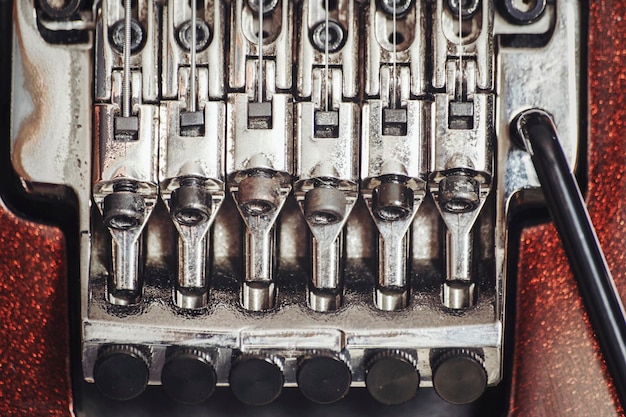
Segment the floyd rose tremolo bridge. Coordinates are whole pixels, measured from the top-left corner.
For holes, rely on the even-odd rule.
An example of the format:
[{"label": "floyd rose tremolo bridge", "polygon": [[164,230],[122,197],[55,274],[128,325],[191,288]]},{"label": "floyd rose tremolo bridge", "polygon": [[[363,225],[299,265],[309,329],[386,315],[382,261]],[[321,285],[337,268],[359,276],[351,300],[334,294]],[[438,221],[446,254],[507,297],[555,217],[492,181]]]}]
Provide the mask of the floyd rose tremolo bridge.
[{"label": "floyd rose tremolo bridge", "polygon": [[108,397],[121,400],[138,397],[147,385],[161,385],[177,401],[197,404],[210,396],[216,386],[230,385],[235,397],[248,404],[267,404],[278,397],[283,387],[298,387],[310,400],[324,404],[340,400],[351,387],[366,387],[373,397],[386,405],[408,401],[420,387],[434,387],[441,398],[456,404],[472,402],[502,380],[509,222],[517,209],[540,198],[539,184],[528,154],[510,141],[509,124],[518,111],[537,106],[552,114],[572,167],[578,155],[580,5],[575,0],[227,0],[66,0],[15,1],[13,72],[12,165],[29,191],[54,195],[65,186],[76,192],[79,207],[80,273],[70,285],[80,285],[80,355],[83,377]]}]

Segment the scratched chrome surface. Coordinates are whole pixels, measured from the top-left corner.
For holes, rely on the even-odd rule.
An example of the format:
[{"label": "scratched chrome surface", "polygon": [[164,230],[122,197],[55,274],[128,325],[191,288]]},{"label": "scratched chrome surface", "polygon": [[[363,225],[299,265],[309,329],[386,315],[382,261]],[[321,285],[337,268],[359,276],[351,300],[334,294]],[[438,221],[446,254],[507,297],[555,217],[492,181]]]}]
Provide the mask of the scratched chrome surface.
[{"label": "scratched chrome surface", "polygon": [[[48,179],[53,178],[58,179],[58,183],[71,183],[71,181],[76,180],[78,184],[78,178],[81,175],[86,173],[87,179],[89,176],[89,168],[85,172],[85,168],[88,164],[88,160],[82,160],[79,158],[72,159],[67,155],[54,156],[57,166],[56,164],[55,167],[60,169],[54,169],[38,178],[39,172],[40,172],[33,164],[29,168],[27,163],[19,162],[14,161],[16,168],[20,173],[27,181],[31,181],[36,182],[44,178]],[[37,157],[32,160],[37,160],[42,158],[46,159],[50,154],[50,152],[46,152],[42,151],[41,147],[38,148],[35,143],[30,142],[34,136],[33,135],[22,132],[22,136],[18,135],[23,139],[18,139],[16,143],[18,148],[23,145],[25,146],[28,145],[30,150],[26,153],[31,153]],[[535,231],[534,229],[524,236],[524,241],[530,244],[534,241],[533,237],[536,238],[547,238],[549,242],[554,242],[543,246],[548,246],[550,249],[554,246],[559,246],[554,243],[556,239],[555,235],[549,233],[542,230],[540,231],[541,235],[534,236]],[[58,143],[58,148],[53,148],[57,151],[51,153],[60,153],[63,154],[65,149],[74,149],[77,143],[84,147],[88,147],[89,140],[84,141],[78,141],[69,143]],[[33,107],[41,109],[41,106],[50,103],[50,97],[39,97],[41,98],[33,99],[30,103]],[[544,397],[540,397],[544,399],[538,402],[543,402],[551,406],[546,406],[546,410],[563,410],[563,408],[558,408],[556,405],[562,405],[558,400],[550,401],[551,396],[547,401]],[[514,409],[519,413],[515,415],[536,415],[536,411],[524,409],[524,405],[514,406]],[[571,382],[574,380],[578,381],[581,375],[585,375],[585,370],[582,374],[575,374],[577,373],[571,374],[575,376],[569,378],[564,380],[568,382],[564,386],[565,388],[572,387],[570,386],[575,385]],[[549,324],[546,328],[547,329],[545,333],[541,333],[547,338],[543,340],[551,340],[550,337],[554,336],[554,331],[556,327],[562,327],[560,326],[552,327],[551,328]],[[602,394],[606,394],[609,399],[607,403],[607,407],[613,404],[610,395],[610,391],[605,392],[601,389],[599,394],[593,394],[596,396],[593,398],[604,398]],[[31,113],[28,112],[28,110],[21,110],[25,112],[22,116],[24,120],[28,120],[32,122],[33,119],[29,119],[31,116],[36,118],[37,116],[32,116],[38,112],[36,111],[33,112],[30,107]],[[525,387],[530,392],[529,397],[535,398],[539,398],[538,390],[533,390],[534,387],[531,387],[532,383]],[[578,412],[579,408],[576,408],[576,406],[570,404],[570,408],[565,408],[566,410],[570,410],[567,415],[577,415],[572,413]],[[586,332],[580,329],[585,329],[585,326],[576,328],[582,333],[573,332],[579,336],[586,333],[589,337],[589,330],[587,325]],[[72,133],[58,135],[67,138],[69,134],[71,137],[80,137],[81,133],[72,132]],[[599,191],[594,195],[603,196],[607,190],[602,191],[602,182],[600,182],[598,186]],[[563,286],[568,289],[570,295],[566,296],[565,299],[569,299],[571,297],[575,297],[571,291],[571,284],[569,288],[565,282]],[[533,288],[540,288],[540,287],[536,280],[534,280],[529,282],[529,285],[533,286]],[[513,391],[518,395],[513,397],[513,401],[518,404],[518,399],[520,394],[518,394],[517,388],[519,385],[515,386],[516,391]],[[590,352],[594,352],[593,345],[589,344],[581,344],[580,346],[582,350],[586,346],[591,348]],[[535,355],[546,354],[540,348],[539,351],[535,350],[533,351],[534,353],[533,358],[535,358]],[[535,404],[535,401],[530,402],[527,400],[520,400],[519,404]],[[64,77],[64,74],[47,74],[47,76],[52,77]],[[596,220],[597,216],[594,211],[593,201],[591,205],[592,215],[594,215],[594,220]],[[555,373],[550,376],[549,380],[554,380],[551,378],[559,378],[559,373]],[[599,225],[599,232],[601,240],[603,239],[603,230]],[[524,257],[521,258],[520,265],[522,266],[526,266]],[[89,120],[85,118],[85,124],[80,124],[80,126],[88,126]],[[616,221],[620,216],[616,215],[609,220]],[[82,149],[83,155],[88,155],[88,151],[86,149]],[[551,261],[552,263],[552,258],[548,257],[545,259],[550,259],[546,266],[550,266]],[[543,318],[547,318],[551,319],[554,318],[554,315],[547,315]],[[613,166],[613,169],[617,169],[616,167],[622,164],[612,165],[609,161],[609,165]],[[557,259],[560,259],[560,264],[565,263],[562,256]],[[528,253],[534,254],[532,247],[528,249]],[[612,223],[612,227],[619,226],[619,222],[615,223]],[[609,254],[609,262],[611,262],[611,259],[615,259],[619,260],[619,258],[612,258]],[[593,354],[589,357],[593,358],[597,358],[597,352],[594,356]],[[578,403],[583,402],[578,395]],[[608,170],[608,174],[614,173],[615,171]],[[72,174],[61,174],[61,172],[69,172]],[[576,304],[575,302],[574,307],[580,307],[579,304],[581,303]],[[593,183],[590,187],[590,193],[593,189]],[[535,262],[537,258],[533,258],[530,262]],[[521,334],[527,334],[522,328]],[[547,415],[559,415],[561,414],[550,414],[546,411]],[[77,81],[80,83],[82,79],[80,76]],[[523,311],[522,314],[518,314],[518,317],[524,316]],[[60,407],[62,409],[67,409],[65,404],[64,406]],[[36,94],[32,93],[31,96],[36,98]],[[550,369],[550,362],[546,368],[546,369]],[[72,110],[77,112],[73,114],[79,114],[80,111]],[[555,355],[555,358],[551,358],[556,360],[556,356],[561,357],[561,355]],[[523,371],[520,369],[520,375],[523,375]],[[536,380],[533,380],[533,385],[534,383],[536,387]],[[617,118],[613,125],[614,127],[617,122]],[[558,386],[563,386],[563,382],[561,380],[561,384]],[[587,390],[587,392],[596,392],[591,390]],[[564,287],[559,287],[562,292]],[[66,75],[72,71],[63,73]],[[591,157],[595,156],[594,155],[592,150]],[[605,163],[604,161],[599,165],[601,166]],[[522,290],[525,294],[529,293],[526,291]],[[37,68],[36,62],[34,66],[34,68]],[[524,294],[521,294],[520,297],[524,297]],[[586,386],[589,387],[593,386],[593,384]],[[556,404],[554,407],[549,404]],[[591,167],[593,173],[593,163]],[[601,169],[599,173],[604,173]],[[564,309],[560,311],[567,311],[567,309]],[[526,366],[524,366],[524,370],[527,370]],[[575,398],[575,394],[570,399]],[[616,274],[618,278],[621,275]],[[541,324],[540,324],[541,327],[546,326]],[[23,126],[27,126],[26,122]],[[34,126],[38,126],[37,122]],[[597,126],[605,126],[601,124]],[[80,186],[78,190],[80,194]],[[27,130],[27,127],[22,128]],[[519,282],[524,282],[522,276],[522,281]],[[579,346],[574,344],[574,347]],[[562,367],[557,367],[558,370]],[[607,73],[603,71],[604,74],[608,74]],[[293,220],[297,223],[299,221]],[[602,241],[605,243],[606,239]],[[521,353],[520,356],[524,357]],[[582,415],[588,415],[586,414],[579,414]],[[611,16],[615,16],[613,13]],[[69,177],[72,180],[68,180]],[[57,182],[56,180],[51,182]],[[610,190],[616,192],[618,191],[612,190]],[[606,197],[602,197],[603,200]],[[611,231],[611,228],[607,229]],[[543,245],[544,242],[539,245]],[[548,343],[549,346],[553,346]],[[519,346],[517,350],[520,350]],[[525,381],[522,378],[521,381]],[[574,390],[574,394],[577,392]],[[584,405],[588,405],[586,402]],[[595,407],[594,410],[598,410]],[[560,269],[559,271],[558,270],[560,276]],[[524,398],[529,398],[527,397],[521,397]],[[605,414],[608,415],[613,415],[611,414]],[[19,152],[24,152],[23,150]],[[49,182],[48,180],[44,182]],[[614,214],[619,214],[618,212]],[[544,259],[543,257],[539,259]],[[616,260],[612,262],[617,262]],[[610,46],[613,48],[613,45]],[[614,155],[618,152],[615,152]],[[532,336],[535,338],[535,335]],[[575,404],[576,402],[571,403]],[[37,76],[34,77],[37,78]],[[615,209],[615,207],[612,208]],[[547,273],[550,274],[550,272]],[[60,403],[63,404],[63,402]]]}]

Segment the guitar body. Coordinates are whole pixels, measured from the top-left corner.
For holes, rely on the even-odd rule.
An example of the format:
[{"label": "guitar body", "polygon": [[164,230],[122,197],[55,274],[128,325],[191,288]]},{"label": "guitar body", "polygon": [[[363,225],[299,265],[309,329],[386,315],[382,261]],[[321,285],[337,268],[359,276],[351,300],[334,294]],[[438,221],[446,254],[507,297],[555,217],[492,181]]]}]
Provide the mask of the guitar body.
[{"label": "guitar body", "polygon": [[[508,361],[504,385],[488,396],[498,396],[503,406],[486,414],[473,407],[472,415],[496,415],[554,417],[618,416],[625,414],[618,401],[554,227],[548,223],[523,229],[519,238],[519,257],[512,292],[514,298],[514,340],[507,341]],[[67,237],[60,228],[25,219],[8,208],[18,207],[27,216],[33,216],[20,195],[4,191],[4,202],[0,202],[0,338],[0,416],[71,416],[75,401],[73,391],[81,384],[72,381],[71,338],[70,295],[76,291],[68,287],[73,253],[67,250]],[[620,293],[626,296],[626,187],[623,181],[626,167],[626,40],[626,2],[605,0],[589,2],[587,49],[581,55],[587,59],[588,156],[586,196],[589,211]],[[2,142],[8,142],[9,94],[2,95]],[[10,45],[2,44],[3,67],[2,76],[3,93],[8,86],[7,67]],[[10,34],[10,4],[2,2],[2,34]],[[216,406],[217,410],[227,414],[245,409]],[[3,165],[9,165],[8,145],[3,144]],[[396,408],[398,415],[411,415],[409,406]],[[12,181],[6,169],[0,182]],[[348,415],[349,396],[341,411]],[[223,401],[234,401],[225,393]],[[363,412],[372,411],[356,407]]]},{"label": "guitar body", "polygon": [[[605,416],[624,415],[618,402],[571,272],[554,227],[547,224],[525,229],[521,236],[517,281],[517,304],[511,403],[511,414],[518,416],[585,416],[592,415]],[[626,294],[626,264],[623,259],[626,242],[623,237],[624,208],[623,203],[626,191],[621,180],[626,163],[623,138],[626,130],[622,120],[624,114],[626,58],[622,53],[626,40],[626,26],[620,22],[626,15],[626,4],[618,1],[598,1],[589,4],[589,32],[587,54],[588,70],[587,89],[589,126],[588,141],[588,182],[585,200],[616,285],[623,299]]]}]

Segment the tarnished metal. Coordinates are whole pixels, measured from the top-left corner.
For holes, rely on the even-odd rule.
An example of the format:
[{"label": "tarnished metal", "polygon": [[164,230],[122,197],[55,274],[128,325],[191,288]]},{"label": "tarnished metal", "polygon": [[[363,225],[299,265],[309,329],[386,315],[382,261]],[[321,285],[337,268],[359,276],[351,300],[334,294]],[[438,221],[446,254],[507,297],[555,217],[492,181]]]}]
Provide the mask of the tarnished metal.
[{"label": "tarnished metal", "polygon": [[241,295],[244,308],[252,310],[267,310],[274,306],[275,292],[274,283],[275,245],[274,226],[291,188],[291,176],[293,172],[293,144],[292,140],[293,120],[292,95],[283,91],[291,89],[291,55],[293,35],[293,27],[290,20],[293,16],[293,3],[283,0],[265,17],[259,18],[244,0],[232,1],[231,16],[231,62],[240,63],[230,67],[229,80],[227,131],[227,171],[229,187],[245,224],[244,254],[245,270]]},{"label": "tarnished metal", "polygon": [[[299,11],[301,24],[298,47],[298,63],[297,102],[295,106],[295,173],[297,180],[294,186],[294,194],[302,210],[312,235],[311,252],[311,275],[307,297],[309,306],[316,311],[336,310],[341,307],[344,286],[343,267],[343,229],[356,202],[358,194],[359,116],[358,106],[355,102],[358,94],[358,3],[352,0],[335,2],[334,9],[325,9],[325,2],[304,0]],[[330,24],[336,30],[335,41],[338,45],[331,48]],[[320,34],[324,26],[328,32],[327,44],[322,43]]]},{"label": "tarnished metal", "polygon": [[[368,36],[366,40],[366,98],[363,104],[361,154],[362,195],[379,232],[378,245],[378,279],[374,299],[377,307],[382,310],[398,310],[406,307],[409,299],[409,287],[408,258],[409,248],[407,232],[426,194],[427,149],[431,127],[431,105],[430,101],[415,99],[424,93],[426,28],[422,24],[425,18],[425,5],[421,2],[413,2],[408,11],[399,19],[379,9],[379,2],[371,0],[366,12]],[[399,188],[402,201],[388,205],[388,191],[392,187]],[[402,30],[404,43],[389,42],[390,36],[397,40],[398,30]]]},{"label": "tarnished metal", "polygon": [[[143,259],[141,255],[142,233],[156,203],[157,198],[158,126],[158,107],[147,102],[156,101],[158,94],[156,40],[158,36],[157,11],[154,3],[137,4],[135,8],[139,23],[145,32],[146,46],[139,45],[132,60],[129,55],[132,42],[126,37],[122,50],[110,42],[114,39],[109,33],[116,24],[124,18],[127,25],[133,8],[121,9],[119,1],[104,1],[98,10],[96,21],[96,48],[94,124],[96,128],[94,139],[93,200],[106,221],[110,216],[109,211],[118,207],[110,201],[117,202],[118,193],[134,194],[137,204],[126,209],[136,211],[136,216],[128,215],[118,216],[118,220],[106,222],[112,238],[112,257],[107,284],[107,297],[109,302],[120,305],[135,304],[140,301],[143,283]],[[133,32],[126,31],[125,37]]]},{"label": "tarnished metal", "polygon": [[474,303],[476,290],[474,280],[475,272],[473,262],[473,229],[492,188],[495,140],[494,121],[495,106],[494,75],[493,22],[495,11],[488,1],[480,2],[480,10],[463,16],[463,8],[457,4],[456,9],[442,0],[438,0],[433,10],[433,36],[432,41],[434,56],[433,87],[445,89],[445,93],[435,93],[434,113],[435,127],[432,137],[429,188],[446,226],[446,264],[445,281],[442,288],[442,302],[449,309],[461,309],[471,307]]},{"label": "tarnished metal", "polygon": [[187,27],[194,14],[188,4],[179,2],[170,2],[164,6],[163,33],[164,38],[163,59],[165,67],[172,70],[162,72],[163,96],[160,107],[160,196],[169,210],[178,233],[178,274],[174,292],[174,303],[181,308],[200,308],[206,306],[208,299],[210,269],[210,229],[225,198],[225,124],[226,120],[224,56],[225,29],[223,23],[225,12],[222,2],[206,1],[200,5],[199,25],[208,31],[206,39],[190,36],[197,42],[188,45],[180,41],[186,37],[184,30],[194,30]]},{"label": "tarnished metal", "polygon": [[[148,385],[161,385],[161,370],[177,348],[209,353],[217,385],[228,385],[230,370],[243,354],[268,359],[281,371],[286,387],[296,386],[302,357],[339,357],[351,371],[351,386],[364,386],[372,360],[390,352],[408,363],[414,383],[428,388],[444,358],[470,358],[479,381],[494,386],[502,377],[509,214],[540,190],[528,156],[508,140],[509,119],[525,107],[542,107],[553,115],[571,164],[578,153],[579,4],[572,0],[550,3],[536,20],[520,26],[483,0],[476,11],[464,14],[447,1],[266,1],[196,2],[195,13],[188,2],[131,1],[130,67],[124,65],[123,52],[127,39],[109,33],[124,17],[123,2],[108,0],[59,20],[16,1],[16,45],[13,61],[12,162],[25,185],[35,192],[56,190],[41,183],[69,186],[77,192],[80,213],[82,370],[86,381],[94,381],[94,366],[111,349],[138,353],[148,368]],[[124,99],[130,99],[129,115],[123,115]],[[557,87],[561,97],[547,93]]]}]

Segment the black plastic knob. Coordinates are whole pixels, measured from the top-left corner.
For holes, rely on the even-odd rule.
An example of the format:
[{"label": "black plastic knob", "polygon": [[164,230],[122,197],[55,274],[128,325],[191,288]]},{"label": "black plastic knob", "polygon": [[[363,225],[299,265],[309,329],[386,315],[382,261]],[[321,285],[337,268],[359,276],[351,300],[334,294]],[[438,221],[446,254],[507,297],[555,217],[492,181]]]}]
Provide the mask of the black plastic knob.
[{"label": "black plastic knob", "polygon": [[403,403],[414,397],[419,387],[420,381],[420,376],[412,358],[407,354],[399,352],[384,352],[375,356],[369,363],[366,374],[365,380],[368,391],[374,399],[383,404],[390,405],[395,405]]},{"label": "black plastic knob", "polygon": [[246,404],[259,406],[268,404],[274,401],[281,394],[284,381],[284,377],[281,370],[272,359],[260,356],[249,356],[245,355],[238,358],[233,365],[230,372],[230,384],[233,394],[242,402]]},{"label": "black plastic knob", "polygon": [[480,358],[474,352],[462,350],[454,350],[443,354],[436,360],[433,369],[433,386],[438,395],[443,399],[453,404],[468,404],[478,399],[485,391],[487,384],[487,374],[483,366]]},{"label": "black plastic knob", "polygon": [[213,394],[217,380],[216,373],[209,357],[202,351],[183,349],[172,355],[166,362],[162,370],[161,377],[162,384],[166,392],[174,399],[179,402],[187,404],[195,404],[203,402]]},{"label": "black plastic knob", "polygon": [[302,360],[300,363],[297,375],[297,381],[300,390],[305,397],[314,402],[322,404],[329,404],[337,401],[343,398],[349,390],[352,379],[351,371],[346,363],[337,357],[331,355],[325,356],[308,357]]},{"label": "black plastic knob", "polygon": [[94,367],[94,380],[96,385],[103,395],[113,399],[122,401],[129,400],[138,396],[145,390],[149,377],[149,370],[146,357],[137,347],[123,345],[121,346],[112,346],[102,351],[99,356]]}]

